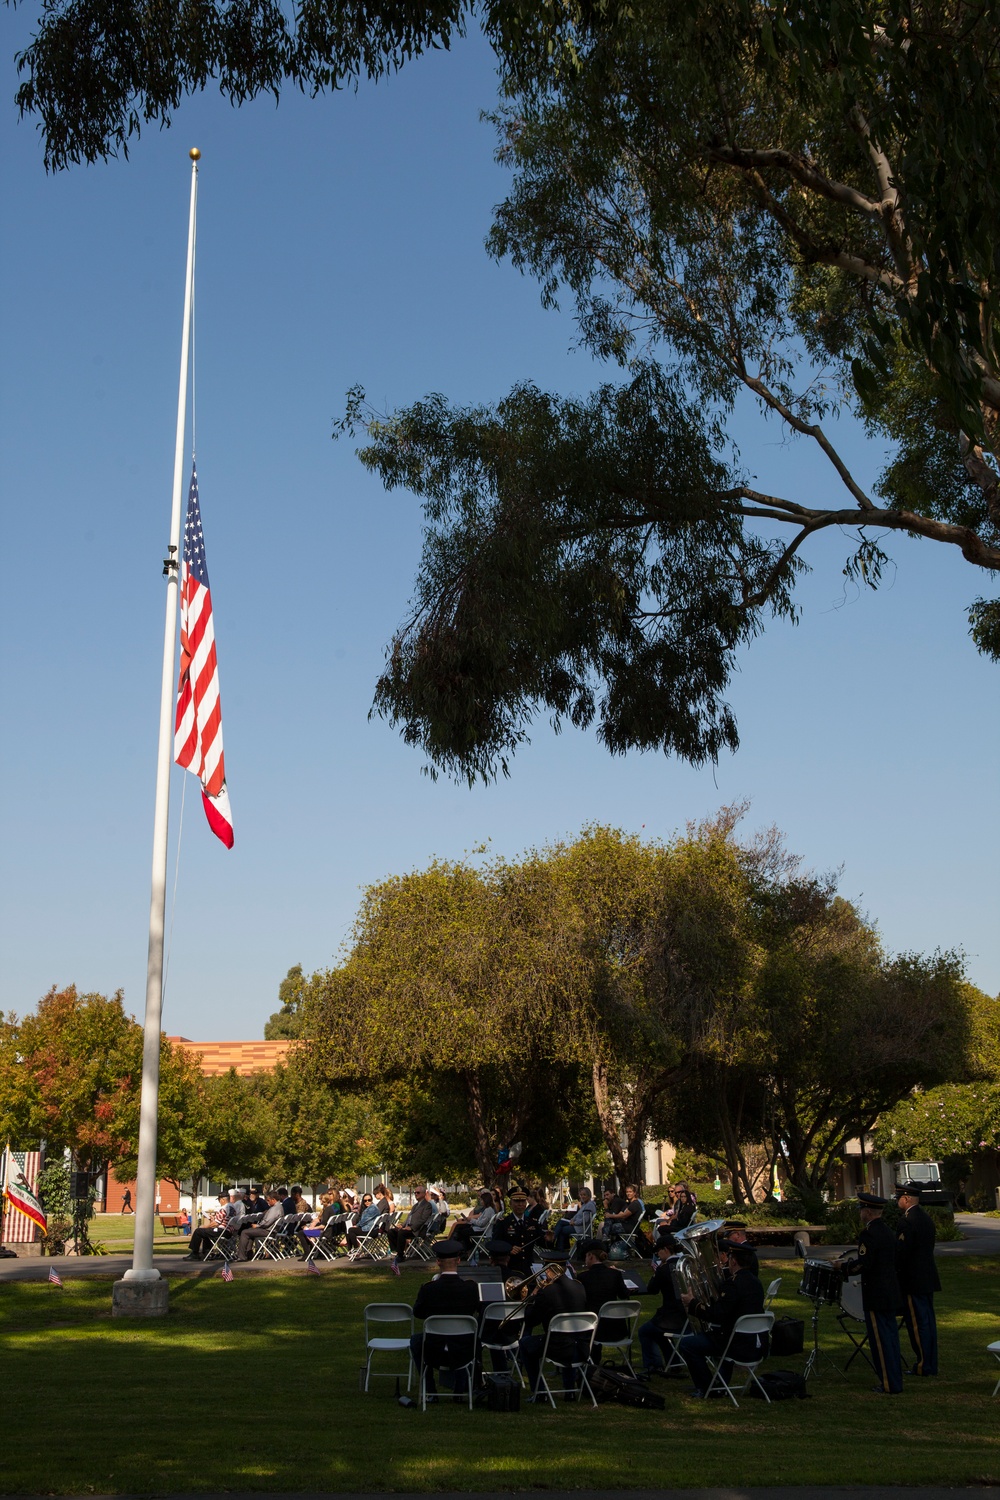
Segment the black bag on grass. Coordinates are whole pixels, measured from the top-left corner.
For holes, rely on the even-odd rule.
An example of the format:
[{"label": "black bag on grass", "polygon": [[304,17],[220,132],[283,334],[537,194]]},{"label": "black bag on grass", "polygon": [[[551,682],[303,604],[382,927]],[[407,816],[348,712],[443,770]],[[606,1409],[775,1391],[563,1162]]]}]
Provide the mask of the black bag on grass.
[{"label": "black bag on grass", "polygon": [[599,1404],[612,1402],[637,1409],[663,1410],[666,1404],[664,1398],[651,1390],[643,1381],[632,1377],[611,1366],[604,1364],[590,1367],[587,1373],[588,1381]]},{"label": "black bag on grass", "polygon": [[[810,1395],[803,1375],[796,1372],[779,1370],[759,1374],[757,1378],[768,1398],[773,1402],[796,1398],[807,1399]],[[764,1400],[762,1392],[755,1383],[751,1383],[748,1394],[758,1399]]]},{"label": "black bag on grass", "polygon": [[521,1385],[508,1374],[502,1372],[484,1373],[484,1387],[476,1396],[476,1404],[487,1410],[502,1412],[516,1412],[520,1410]]},{"label": "black bag on grass", "polygon": [[804,1352],[804,1320],[791,1317],[784,1316],[775,1320],[770,1337],[770,1352],[772,1356],[786,1357]]}]

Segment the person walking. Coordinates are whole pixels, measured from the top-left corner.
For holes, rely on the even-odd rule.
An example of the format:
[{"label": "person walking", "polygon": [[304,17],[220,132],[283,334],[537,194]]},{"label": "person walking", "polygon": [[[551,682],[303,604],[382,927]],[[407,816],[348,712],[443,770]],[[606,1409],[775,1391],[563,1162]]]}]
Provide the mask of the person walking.
[{"label": "person walking", "polygon": [[134,1212],[132,1205],[132,1196],[131,1189],[126,1188],[123,1194],[122,1200],[121,1215],[123,1215]]}]

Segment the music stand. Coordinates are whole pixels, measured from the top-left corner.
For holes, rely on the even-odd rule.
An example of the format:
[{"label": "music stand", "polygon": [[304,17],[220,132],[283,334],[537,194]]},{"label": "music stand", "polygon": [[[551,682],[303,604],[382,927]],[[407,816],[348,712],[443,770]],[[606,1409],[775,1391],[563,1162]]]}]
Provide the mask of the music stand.
[{"label": "music stand", "polygon": [[818,1378],[821,1373],[819,1366],[822,1358],[837,1373],[846,1378],[845,1372],[838,1366],[834,1360],[821,1349],[819,1341],[819,1310],[827,1301],[825,1295],[812,1295],[803,1291],[800,1285],[799,1295],[808,1296],[813,1308],[811,1321],[813,1346],[808,1356],[803,1372],[803,1378],[807,1381],[812,1375]]}]

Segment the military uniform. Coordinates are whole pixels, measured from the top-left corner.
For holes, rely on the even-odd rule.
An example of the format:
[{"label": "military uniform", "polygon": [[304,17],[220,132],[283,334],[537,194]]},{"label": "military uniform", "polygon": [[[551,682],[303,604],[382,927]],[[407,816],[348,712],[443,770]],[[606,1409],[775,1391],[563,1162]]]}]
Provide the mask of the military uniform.
[{"label": "military uniform", "polygon": [[[858,1244],[858,1256],[845,1266],[849,1275],[860,1271],[863,1310],[874,1365],[884,1393],[897,1394],[903,1390],[901,1357],[898,1333],[897,1315],[901,1299],[895,1268],[896,1241],[892,1232],[880,1217],[869,1221],[862,1230]],[[868,1207],[884,1208],[886,1200],[862,1192],[857,1199]]]},{"label": "military uniform", "polygon": [[[895,1254],[895,1266],[903,1302],[903,1314],[915,1360],[911,1374],[935,1377],[938,1373],[938,1351],[936,1322],[933,1297],[941,1285],[934,1257],[936,1234],[933,1220],[917,1203],[904,1213],[897,1230]],[[919,1187],[908,1184],[896,1193],[919,1197]]]}]

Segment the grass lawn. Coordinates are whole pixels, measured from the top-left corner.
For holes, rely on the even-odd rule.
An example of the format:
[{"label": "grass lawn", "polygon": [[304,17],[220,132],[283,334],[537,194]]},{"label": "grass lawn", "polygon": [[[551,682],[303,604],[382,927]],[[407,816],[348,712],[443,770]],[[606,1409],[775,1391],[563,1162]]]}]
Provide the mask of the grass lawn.
[{"label": "grass lawn", "polygon": [[[135,1219],[133,1215],[107,1214],[98,1214],[92,1219],[90,1229],[91,1239],[112,1254],[129,1253],[133,1248]],[[156,1254],[172,1253],[185,1254],[189,1246],[190,1240],[175,1230],[162,1231],[158,1217],[154,1222],[154,1249]]]},{"label": "grass lawn", "polygon": [[[847,1381],[828,1371],[811,1383],[812,1399],[771,1405],[747,1399],[740,1408],[688,1399],[686,1382],[656,1382],[668,1402],[663,1414],[562,1404],[504,1416],[443,1403],[425,1414],[396,1405],[393,1381],[379,1381],[368,1397],[359,1392],[362,1308],[369,1300],[413,1300],[419,1280],[379,1270],[237,1279],[227,1285],[217,1276],[173,1282],[169,1317],[145,1323],[110,1319],[111,1284],[102,1278],[66,1282],[62,1290],[45,1283],[0,1282],[0,1380],[6,1444],[0,1487],[4,1492],[94,1493],[209,1490],[455,1490],[871,1483],[901,1481],[958,1485],[1000,1481],[1000,1399],[989,1396],[999,1371],[984,1346],[1000,1334],[1000,1260],[953,1259],[940,1263],[944,1290],[938,1300],[944,1376],[909,1382],[902,1398],[870,1395],[871,1373],[857,1361]],[[802,1315],[810,1306],[794,1295],[799,1273],[786,1260],[770,1270],[785,1281],[776,1310]],[[828,1311],[823,1322],[826,1347],[842,1359],[849,1348]],[[801,1367],[801,1358],[775,1361],[785,1368]]]}]

